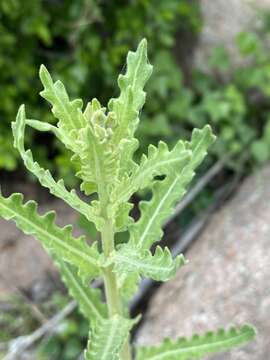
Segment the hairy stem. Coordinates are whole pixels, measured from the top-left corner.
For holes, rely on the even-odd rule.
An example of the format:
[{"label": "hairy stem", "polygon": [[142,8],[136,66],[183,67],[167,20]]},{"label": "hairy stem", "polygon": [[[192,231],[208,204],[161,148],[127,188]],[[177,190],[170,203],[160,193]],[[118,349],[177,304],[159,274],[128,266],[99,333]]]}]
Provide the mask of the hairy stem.
[{"label": "hairy stem", "polygon": [[[103,274],[105,287],[105,291],[108,309],[109,315],[110,317],[116,314],[124,316],[124,310],[120,295],[117,287],[116,274],[112,270],[112,265],[104,270]],[[103,250],[105,257],[109,257],[110,253],[114,250],[114,233],[112,223],[110,219],[107,219],[102,230],[101,234],[102,244]],[[120,360],[131,360],[131,353],[129,343],[129,341],[127,341],[122,350],[120,354]]]},{"label": "hairy stem", "polygon": [[[120,297],[118,292],[115,273],[112,270],[112,265],[104,270],[104,278],[106,297],[109,313],[110,317],[116,314],[122,315],[122,306]],[[105,222],[104,227],[101,234],[102,238],[102,242],[103,250],[105,257],[109,257],[110,253],[114,250],[114,242],[113,235],[114,237],[111,221],[109,220]]]}]

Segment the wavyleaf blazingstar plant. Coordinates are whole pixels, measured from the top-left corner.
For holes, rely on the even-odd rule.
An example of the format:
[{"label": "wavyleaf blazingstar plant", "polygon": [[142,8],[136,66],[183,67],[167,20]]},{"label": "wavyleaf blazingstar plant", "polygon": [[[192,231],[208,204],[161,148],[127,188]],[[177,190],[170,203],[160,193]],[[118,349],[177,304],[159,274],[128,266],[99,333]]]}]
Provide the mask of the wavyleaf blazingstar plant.
[{"label": "wavyleaf blazingstar plant", "polygon": [[[47,187],[52,194],[61,199],[95,225],[101,236],[101,247],[96,242],[89,246],[83,237],[73,238],[71,225],[60,229],[55,223],[55,213],[51,211],[41,216],[37,210],[37,204],[32,201],[24,203],[22,194],[14,194],[7,198],[0,196],[0,215],[8,220],[13,220],[24,233],[34,235],[43,245],[52,256],[59,268],[63,279],[71,294],[77,301],[81,311],[89,321],[89,340],[85,355],[85,360],[131,360],[134,355],[137,360],[176,360],[201,359],[206,354],[226,350],[246,342],[254,337],[255,331],[253,327],[248,325],[226,331],[222,330],[189,339],[166,340],[156,347],[139,348],[132,351],[129,342],[130,331],[138,319],[129,319],[127,306],[128,300],[136,291],[141,277],[148,277],[158,281],[166,281],[172,278],[178,269],[186,263],[184,256],[180,255],[173,259],[169,249],[157,246],[154,252],[149,251],[153,244],[161,239],[163,234],[162,227],[166,219],[174,210],[174,204],[183,197],[196,169],[202,161],[215,138],[209,125],[200,130],[195,129],[189,142],[179,140],[171,150],[163,141],[156,147],[150,144],[147,155],[143,155],[138,163],[133,159],[139,143],[134,135],[139,122],[139,114],[144,104],[146,95],[143,89],[152,72],[152,68],[147,59],[147,40],[142,40],[136,52],[128,52],[126,73],[117,79],[121,95],[109,101],[106,109],[95,98],[84,107],[81,98],[71,101],[61,81],[54,82],[45,66],[40,66],[40,77],[44,90],[40,93],[52,106],[51,111],[58,121],[57,126],[36,120],[26,118],[24,104],[19,109],[16,120],[12,125],[15,146],[19,152],[27,169],[36,176],[42,186]],[[39,131],[51,131],[73,154],[71,159],[79,170],[76,175],[81,180],[81,190],[87,195],[97,194],[90,203],[81,199],[74,190],[69,191],[62,180],[56,181],[48,170],[43,169],[33,158],[31,150],[26,150],[24,144],[25,129],[27,125]],[[151,200],[139,202],[140,218],[135,223],[129,215],[133,205],[130,201],[131,195],[145,188],[152,192]],[[88,285],[93,279],[101,277],[104,281],[106,302],[102,301],[100,290],[95,289]],[[129,235],[125,243],[115,246],[115,234],[126,230]]]}]

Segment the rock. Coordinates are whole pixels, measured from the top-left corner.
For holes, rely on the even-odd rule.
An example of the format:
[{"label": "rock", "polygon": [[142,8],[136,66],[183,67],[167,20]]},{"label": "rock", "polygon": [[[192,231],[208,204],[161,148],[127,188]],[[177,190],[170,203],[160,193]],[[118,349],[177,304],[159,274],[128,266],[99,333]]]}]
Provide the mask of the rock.
[{"label": "rock", "polygon": [[[26,291],[34,301],[41,301],[49,295],[55,288],[58,281],[58,272],[51,259],[43,248],[39,241],[30,236],[27,236],[17,229],[15,225],[12,221],[6,221],[0,218],[0,226],[1,230],[0,235],[0,295],[11,293],[15,293],[19,290]],[[58,225],[63,226],[67,224],[72,224],[76,223],[77,213],[60,200],[54,200],[48,204],[39,206],[40,213],[44,213],[50,210],[55,210],[57,214],[56,221]],[[81,233],[77,228],[74,232],[75,237]]]},{"label": "rock", "polygon": [[260,19],[256,11],[266,9],[270,9],[270,0],[214,0],[201,0],[201,10],[203,21],[203,27],[197,47],[194,53],[194,64],[196,68],[200,68],[204,70],[208,70],[208,61],[210,53],[218,46],[224,46],[228,51],[231,56],[232,64],[237,66],[243,64],[244,60],[240,58],[234,42],[235,36],[242,31],[251,31],[255,29],[259,23]]},{"label": "rock", "polygon": [[247,179],[233,199],[213,216],[205,230],[188,251],[186,256],[191,262],[183,269],[179,270],[175,279],[161,286],[151,301],[145,320],[139,332],[137,340],[138,344],[156,344],[167,336],[175,338],[181,336],[190,336],[194,331],[199,333],[220,327],[226,327],[233,324],[252,323],[257,327],[259,333],[256,340],[240,349],[233,350],[230,354],[222,355],[216,355],[210,359],[221,360],[265,360],[269,358],[270,348],[270,290],[269,286],[270,270],[270,165],[255,175]]}]

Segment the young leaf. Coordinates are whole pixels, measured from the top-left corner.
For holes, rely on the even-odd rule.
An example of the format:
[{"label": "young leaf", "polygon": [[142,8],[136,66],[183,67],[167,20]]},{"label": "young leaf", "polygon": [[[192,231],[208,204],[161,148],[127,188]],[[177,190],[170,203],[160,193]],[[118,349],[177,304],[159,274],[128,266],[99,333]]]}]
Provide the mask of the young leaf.
[{"label": "young leaf", "polygon": [[112,260],[114,263],[114,269],[117,273],[119,278],[123,277],[127,274],[136,272],[142,276],[151,278],[157,281],[166,281],[175,276],[176,271],[179,267],[184,265],[186,262],[185,258],[181,255],[177,256],[176,259],[172,259],[171,253],[166,246],[164,250],[158,245],[153,256],[150,251],[146,249],[139,249],[128,244],[122,246],[119,250],[114,252],[112,256]]},{"label": "young leaf", "polygon": [[190,162],[182,168],[176,169],[166,176],[164,180],[155,182],[152,189],[152,198],[148,201],[144,201],[140,202],[141,217],[138,221],[130,226],[130,232],[131,242],[142,248],[148,248],[155,242],[160,240],[163,233],[162,226],[166,218],[172,214],[175,203],[181,199],[185,193],[187,187],[194,175],[194,170],[201,162],[205,156],[207,149],[213,141],[215,137],[213,135],[210,127],[207,126],[200,130],[193,131],[191,142],[186,144],[186,146],[192,153]]},{"label": "young leaf", "polygon": [[128,338],[129,332],[134,324],[134,320],[130,320],[122,317],[118,315],[115,315],[109,319],[102,319],[96,322],[93,330],[90,335],[90,338],[88,342],[88,346],[85,352],[85,360],[119,360],[119,353],[123,345]]},{"label": "young leaf", "polygon": [[92,323],[93,323],[107,317],[107,309],[105,303],[102,302],[101,297],[101,293],[100,289],[91,288],[90,286],[85,285],[78,275],[76,269],[71,265],[64,261],[59,257],[53,256],[55,261],[60,269],[60,273],[65,284],[71,296],[78,302],[80,310],[85,317]]},{"label": "young leaf", "polygon": [[22,158],[27,169],[35,175],[43,186],[48,188],[52,194],[62,199],[73,208],[86,217],[90,221],[95,223],[99,230],[102,225],[102,218],[98,216],[97,211],[94,207],[89,205],[83,201],[79,198],[74,190],[69,192],[66,188],[64,184],[63,180],[55,181],[49,171],[44,169],[36,162],[34,162],[31,150],[25,151],[24,144],[25,122],[25,110],[23,104],[19,109],[16,119],[16,123],[12,123],[12,127],[14,139],[14,145],[18,150]]},{"label": "young leaf", "polygon": [[108,147],[108,143],[107,139],[101,140],[95,134],[89,124],[86,128],[81,130],[80,134],[80,138],[78,142],[80,145],[80,151],[77,155],[81,165],[81,169],[76,175],[82,179],[81,189],[88,195],[94,192],[98,191],[101,198],[104,191],[107,192],[107,185],[116,181],[117,174],[117,160],[115,157],[113,152]]},{"label": "young leaf", "polygon": [[183,360],[202,359],[205,355],[231,349],[232,348],[240,345],[254,338],[256,333],[254,327],[246,325],[238,329],[233,327],[229,331],[225,331],[222,329],[215,333],[210,332],[202,336],[194,335],[191,339],[181,338],[179,340],[173,341],[169,339],[165,339],[159,346],[153,347],[143,347],[138,349],[136,360]]},{"label": "young leaf", "polygon": [[183,142],[180,140],[170,152],[168,146],[163,142],[159,142],[158,147],[150,145],[148,149],[148,156],[143,154],[139,165],[135,165],[130,176],[125,178],[114,190],[115,194],[112,194],[112,197],[115,197],[115,201],[121,202],[125,202],[129,200],[132,194],[151,185],[152,181],[155,176],[166,175],[172,173],[173,169],[176,168],[181,169],[190,161],[191,151],[187,150]]},{"label": "young leaf", "polygon": [[[122,158],[120,162],[123,169],[128,170],[132,156],[137,147],[138,142],[133,140],[133,136],[139,121],[138,115],[145,101],[145,93],[143,89],[152,72],[152,65],[148,64],[147,53],[147,43],[144,38],[140,43],[136,51],[137,52],[129,52],[127,58],[127,70],[125,75],[119,75],[118,82],[120,90],[120,96],[115,99],[111,99],[108,105],[109,109],[115,113],[118,125],[113,135],[113,141],[116,145],[121,143],[121,152]],[[124,152],[124,148],[128,148],[128,158]]]},{"label": "young leaf", "polygon": [[68,95],[62,82],[58,80],[54,83],[48,71],[44,65],[41,65],[39,73],[41,81],[44,87],[44,90],[40,92],[40,95],[48,101],[52,106],[52,113],[59,121],[58,125],[61,130],[69,135],[73,130],[77,130],[85,126],[84,119],[81,115],[82,103],[82,99],[77,99],[70,102]]},{"label": "young leaf", "polygon": [[43,244],[45,248],[71,264],[75,265],[79,270],[80,273],[87,278],[93,278],[99,275],[100,273],[99,263],[100,255],[95,244],[90,247],[85,243],[85,238],[82,236],[78,238],[74,238],[72,235],[72,225],[61,228],[55,224],[55,212],[49,212],[43,215],[39,215],[37,212],[37,204],[33,201],[29,201],[23,205],[23,198],[22,194],[14,194],[7,198],[0,195],[0,215],[7,220],[11,220],[15,221],[18,228],[22,230],[25,234],[34,235]]},{"label": "young leaf", "polygon": [[148,64],[147,53],[147,43],[144,38],[140,43],[136,51],[137,52],[129,52],[127,56],[127,70],[125,75],[119,75],[118,84],[121,91],[120,96],[116,99],[112,99],[109,103],[109,109],[115,112],[119,125],[114,139],[120,140],[124,138],[132,137],[138,124],[138,114],[145,102],[145,93],[143,89],[152,72],[152,65]]}]

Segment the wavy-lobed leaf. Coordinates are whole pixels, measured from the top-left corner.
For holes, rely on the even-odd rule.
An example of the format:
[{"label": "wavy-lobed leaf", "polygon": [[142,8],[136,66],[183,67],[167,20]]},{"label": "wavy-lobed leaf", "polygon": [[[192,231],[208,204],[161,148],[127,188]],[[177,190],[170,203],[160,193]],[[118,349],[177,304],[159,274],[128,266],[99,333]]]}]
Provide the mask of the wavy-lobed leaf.
[{"label": "wavy-lobed leaf", "polygon": [[254,327],[247,325],[240,328],[231,328],[230,330],[226,331],[222,329],[216,332],[210,332],[202,336],[194,335],[191,339],[181,338],[175,341],[166,338],[163,343],[155,347],[143,347],[138,349],[136,360],[185,360],[202,359],[205,355],[231,349],[245,343],[254,338],[256,333]]},{"label": "wavy-lobed leaf", "polygon": [[99,196],[102,196],[102,192],[107,193],[107,185],[116,181],[117,171],[117,161],[113,152],[109,149],[107,140],[102,141],[96,137],[92,128],[88,125],[86,128],[81,130],[78,142],[80,145],[80,151],[77,155],[80,163],[80,171],[76,175],[83,180],[81,187],[82,190],[88,195],[94,192],[99,192]]},{"label": "wavy-lobed leaf", "polygon": [[119,205],[117,210],[115,213],[115,225],[114,223],[115,228],[115,232],[119,232],[126,231],[129,225],[133,223],[135,221],[134,220],[129,214],[134,205],[133,203],[123,203]]},{"label": "wavy-lobed leaf", "polygon": [[86,125],[83,117],[81,115],[81,111],[83,103],[81,99],[78,99],[71,101],[62,82],[58,80],[54,83],[48,71],[44,65],[41,65],[39,73],[41,81],[44,87],[44,90],[40,92],[40,95],[48,101],[52,106],[52,112],[55,117],[59,120],[58,124],[59,128],[69,136],[74,130],[78,130]]},{"label": "wavy-lobed leaf", "polygon": [[205,126],[202,130],[194,130],[190,144],[186,142],[186,146],[192,153],[190,161],[183,167],[178,169],[176,168],[169,173],[164,180],[158,181],[155,182],[152,188],[152,198],[148,201],[141,201],[139,206],[141,214],[140,219],[129,227],[130,231],[131,242],[142,248],[148,248],[155,242],[160,240],[163,234],[162,227],[166,219],[173,213],[175,204],[177,202],[182,198],[186,191],[188,185],[191,181],[194,175],[194,170],[201,162],[205,156],[208,148],[214,140],[215,138],[209,126]]},{"label": "wavy-lobed leaf", "polygon": [[128,156],[125,155],[125,151],[121,151],[121,159],[120,164],[123,171],[128,170],[134,152],[138,146],[138,142],[133,140],[133,136],[139,121],[138,114],[144,104],[146,95],[143,89],[152,72],[152,65],[148,64],[147,53],[147,43],[145,39],[143,39],[135,52],[129,52],[127,58],[127,70],[125,75],[120,75],[118,79],[118,83],[120,90],[120,97],[111,100],[108,105],[109,109],[115,113],[118,125],[113,135],[113,142],[116,144],[120,144],[123,150],[128,147]]},{"label": "wavy-lobed leaf", "polygon": [[98,229],[100,229],[103,223],[102,218],[98,216],[97,211],[94,207],[89,205],[82,200],[78,197],[75,190],[68,191],[66,188],[62,179],[56,182],[49,171],[42,168],[38,163],[34,161],[31,150],[25,151],[24,144],[25,122],[25,110],[23,104],[19,109],[16,119],[16,123],[12,123],[12,127],[14,139],[14,145],[18,150],[22,158],[27,169],[35,175],[43,186],[48,188],[52,194],[63,200],[74,209],[85,216],[89,221],[94,222]]},{"label": "wavy-lobed leaf", "polygon": [[60,257],[54,256],[53,257],[58,266],[60,270],[61,276],[68,290],[70,295],[78,302],[79,308],[83,315],[92,323],[99,321],[103,318],[107,318],[107,308],[105,304],[101,299],[101,290],[97,288],[93,288],[85,284],[78,275],[76,268],[64,261]]},{"label": "wavy-lobed leaf", "polygon": [[[148,201],[141,201],[139,206],[141,214],[140,219],[135,223],[129,225],[130,237],[130,244],[136,248],[149,249],[154,242],[160,240],[163,234],[162,226],[166,219],[173,213],[175,203],[181,199],[185,193],[187,187],[194,175],[194,168],[200,164],[204,157],[208,146],[213,142],[214,138],[210,127],[207,126],[201,130],[193,131],[191,142],[184,145],[192,154],[187,164],[181,168],[170,167],[171,172],[161,181],[156,181],[152,187],[152,198]],[[137,289],[139,280],[138,274],[127,274],[119,278],[119,282],[122,286],[122,292],[124,296],[131,297]]]},{"label": "wavy-lobed leaf", "polygon": [[[141,201],[140,204],[141,218],[135,223],[130,225],[130,244],[134,247],[140,249],[149,249],[153,243],[160,240],[163,234],[162,226],[169,215],[173,213],[175,203],[185,194],[186,188],[193,176],[193,172],[182,170],[179,175],[171,175],[166,177],[162,182],[162,186],[160,186],[160,181],[155,182],[152,188],[153,193],[152,198],[149,202]],[[139,279],[132,274],[128,274],[124,277],[123,288],[123,295],[131,297],[137,289]]]},{"label": "wavy-lobed leaf", "polygon": [[109,109],[115,112],[118,120],[118,128],[115,136],[119,140],[133,136],[135,130],[138,124],[138,113],[144,104],[146,95],[143,89],[152,72],[152,65],[148,64],[147,53],[147,43],[144,38],[140,43],[136,51],[137,52],[129,52],[127,56],[127,70],[125,75],[119,75],[118,84],[121,91],[119,97],[110,101],[109,105]]},{"label": "wavy-lobed leaf", "polygon": [[133,273],[124,274],[117,278],[117,284],[121,294],[123,298],[127,300],[128,301],[135,295],[138,290],[141,281],[141,277],[139,273],[137,272],[131,272]]},{"label": "wavy-lobed leaf", "polygon": [[153,243],[160,240],[163,234],[162,226],[165,221],[173,212],[175,203],[181,199],[185,193],[188,185],[193,177],[193,171],[182,169],[182,171],[178,174],[167,175],[163,181],[156,181],[152,188],[152,198],[148,201],[141,201],[139,205],[141,216],[138,221],[130,226],[130,241],[139,248],[150,248]]},{"label": "wavy-lobed leaf", "polygon": [[135,322],[132,320],[124,318],[118,315],[115,315],[109,319],[103,319],[97,322],[96,323],[90,335],[90,338],[88,342],[88,346],[85,352],[85,360],[118,360],[120,351],[128,337],[130,331]]},{"label": "wavy-lobed leaf", "polygon": [[38,131],[43,132],[51,132],[69,149],[76,152],[77,146],[76,141],[77,137],[70,138],[65,132],[61,131],[58,127],[48,123],[33,119],[26,119],[25,121],[26,125],[27,125]]},{"label": "wavy-lobed leaf", "polygon": [[0,215],[7,220],[11,220],[15,221],[16,225],[20,229],[26,234],[35,236],[44,246],[48,250],[69,263],[76,266],[83,277],[90,278],[94,278],[100,274],[100,255],[95,244],[90,247],[86,244],[84,236],[75,239],[72,235],[72,226],[70,225],[63,228],[59,227],[55,224],[55,213],[52,211],[40,216],[37,212],[37,204],[33,201],[29,201],[23,204],[23,198],[22,194],[14,194],[7,198],[0,195]]},{"label": "wavy-lobed leaf", "polygon": [[166,247],[163,249],[158,245],[153,256],[150,251],[146,249],[139,249],[128,244],[122,246],[119,250],[114,252],[112,256],[112,260],[114,264],[114,269],[117,273],[119,279],[129,273],[137,273],[143,277],[147,277],[157,281],[166,281],[173,277],[179,267],[185,265],[186,261],[183,255],[179,255],[174,260],[171,255],[170,250]]},{"label": "wavy-lobed leaf", "polygon": [[181,169],[189,162],[191,155],[191,151],[187,150],[183,142],[179,141],[170,152],[167,145],[163,142],[159,142],[158,147],[151,145],[148,148],[148,156],[143,154],[139,165],[135,165],[130,176],[125,178],[115,189],[115,199],[121,202],[125,202],[129,200],[133,193],[150,186],[155,176],[167,175],[173,172],[175,168]]}]

